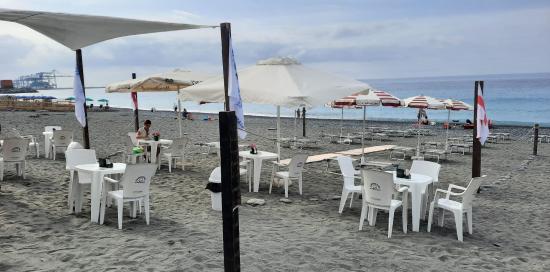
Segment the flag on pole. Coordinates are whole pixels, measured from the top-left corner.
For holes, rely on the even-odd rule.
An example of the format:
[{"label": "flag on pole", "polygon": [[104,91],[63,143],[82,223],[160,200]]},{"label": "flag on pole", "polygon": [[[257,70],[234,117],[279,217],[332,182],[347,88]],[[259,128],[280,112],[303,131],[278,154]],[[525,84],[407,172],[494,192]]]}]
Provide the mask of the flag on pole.
[{"label": "flag on pole", "polygon": [[74,94],[73,94],[75,98],[75,114],[76,118],[83,128],[87,125],[86,124],[85,105],[86,99],[78,67],[78,65],[75,70],[74,83]]},{"label": "flag on pole", "polygon": [[235,112],[237,119],[237,124],[238,134],[241,139],[245,138],[247,134],[245,130],[243,109],[239,85],[238,77],[234,55],[233,51],[232,42],[231,38],[229,38],[229,72],[228,81],[229,88],[228,92],[229,100],[229,108]]},{"label": "flag on pole", "polygon": [[477,136],[476,136],[480,141],[481,144],[484,144],[488,137],[490,133],[489,130],[489,120],[487,117],[486,109],[486,105],[483,98],[483,92],[480,85],[478,85],[478,94],[476,104],[477,102]]},{"label": "flag on pole", "polygon": [[131,97],[134,105],[134,109],[136,109],[137,111],[138,107],[137,92],[131,92]]}]

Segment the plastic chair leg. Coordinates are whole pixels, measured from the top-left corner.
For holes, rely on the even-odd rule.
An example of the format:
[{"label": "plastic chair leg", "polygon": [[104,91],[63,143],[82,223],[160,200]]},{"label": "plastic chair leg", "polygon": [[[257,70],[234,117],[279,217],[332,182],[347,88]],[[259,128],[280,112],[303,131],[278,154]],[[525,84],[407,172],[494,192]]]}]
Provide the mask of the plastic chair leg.
[{"label": "plastic chair leg", "polygon": [[351,193],[349,208],[350,207],[351,209],[352,205],[352,204],[354,196],[354,192]]},{"label": "plastic chair leg", "polygon": [[122,225],[123,211],[123,200],[121,199],[117,199],[117,203],[118,217],[118,228],[121,229],[122,229]]},{"label": "plastic chair leg", "polygon": [[362,230],[363,228],[364,221],[366,216],[368,212],[368,205],[367,205],[363,202],[362,206],[360,219],[359,230]]},{"label": "plastic chair leg", "polygon": [[299,178],[298,182],[299,180],[299,192],[301,196],[302,194],[302,175],[300,174]]},{"label": "plastic chair leg", "polygon": [[388,231],[388,238],[391,238],[393,228],[394,214],[395,210],[394,209],[390,209],[389,214]]},{"label": "plastic chair leg", "polygon": [[146,224],[149,225],[150,221],[150,209],[149,196],[145,196],[143,200],[144,200],[144,205],[146,220]]},{"label": "plastic chair leg", "polygon": [[427,232],[431,232],[431,227],[433,219],[434,208],[434,204],[436,203],[432,202],[430,205],[429,213],[428,218]]},{"label": "plastic chair leg", "polygon": [[342,192],[340,204],[339,209],[339,211],[340,215],[343,211],[343,209],[347,200],[347,199],[349,192],[345,189],[343,189]]},{"label": "plastic chair leg", "polygon": [[462,211],[453,211],[454,215],[456,228],[457,236],[458,240],[462,242],[463,240],[463,216]]},{"label": "plastic chair leg", "polygon": [[472,215],[472,211],[471,209],[467,211],[467,219],[468,229],[468,233],[471,234],[473,233],[473,228]]},{"label": "plastic chair leg", "polygon": [[289,180],[285,178],[284,180],[285,194],[285,198],[288,198],[288,192]]},{"label": "plastic chair leg", "polygon": [[439,218],[439,226],[442,227],[444,226],[444,216],[445,210],[441,209],[440,214],[438,220]]}]

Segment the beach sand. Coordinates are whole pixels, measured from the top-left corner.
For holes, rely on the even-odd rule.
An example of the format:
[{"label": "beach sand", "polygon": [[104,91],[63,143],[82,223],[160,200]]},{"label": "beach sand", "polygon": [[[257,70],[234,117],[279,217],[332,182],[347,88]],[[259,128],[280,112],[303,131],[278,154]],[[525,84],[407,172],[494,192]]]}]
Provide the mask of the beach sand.
[{"label": "beach sand", "polygon": [[[539,156],[532,157],[532,144],[527,139],[530,128],[508,127],[494,130],[510,132],[515,140],[510,143],[491,144],[483,148],[482,173],[489,176],[480,194],[476,196],[473,215],[473,235],[464,234],[464,243],[457,241],[454,220],[448,215],[444,227],[433,226],[431,234],[426,231],[426,221],[421,221],[420,232],[413,232],[410,216],[407,235],[402,232],[401,212],[397,212],[392,239],[387,238],[388,214],[380,213],[375,227],[365,225],[363,231],[358,231],[361,200],[355,199],[351,208],[347,206],[342,214],[338,214],[339,197],[342,189],[342,177],[324,171],[325,163],[309,163],[304,174],[303,195],[299,195],[296,183],[290,186],[289,198],[293,203],[283,203],[284,189],[278,188],[268,195],[270,168],[265,166],[259,193],[249,193],[245,180],[241,181],[242,203],[240,210],[240,246],[242,271],[550,271],[550,203],[546,194],[550,188],[550,144],[540,144]],[[216,155],[204,155],[198,146],[190,145],[186,170],[177,169],[170,174],[165,167],[158,171],[151,184],[151,224],[147,226],[143,215],[130,219],[126,208],[122,231],[118,229],[115,207],[108,208],[104,226],[90,223],[89,203],[85,202],[81,215],[70,214],[66,202],[69,175],[65,168],[63,155],[56,161],[40,158],[29,157],[25,180],[16,177],[12,165],[6,169],[4,181],[0,182],[0,271],[223,271],[222,213],[211,210],[209,193],[204,188],[210,173],[219,163]],[[123,149],[126,133],[133,130],[133,117],[129,110],[117,112],[94,112],[89,114],[91,145],[101,157]],[[26,134],[39,135],[43,154],[43,126],[60,125],[75,132],[75,139],[81,143],[82,134],[72,113],[0,112],[2,134],[14,127]],[[449,183],[466,185],[471,174],[471,156],[453,155],[443,163],[437,188],[447,188]],[[255,135],[275,138],[275,118],[246,117],[246,126],[251,132],[243,143],[257,143],[259,150],[276,151],[273,142]],[[218,141],[218,121],[184,121],[184,130],[193,143]],[[175,138],[179,128],[172,112],[141,112],[140,120],[152,119],[154,129],[160,129],[163,138]],[[322,132],[338,133],[339,120],[307,120],[308,136],[317,139]],[[302,151],[312,155],[361,147],[323,142],[315,148],[306,150],[282,149],[283,159]],[[367,146],[393,144],[415,147],[416,137],[408,138],[394,138],[384,143],[367,141]],[[411,128],[411,123],[368,122],[372,125],[394,128]],[[282,135],[292,135],[293,120],[284,118]],[[443,140],[444,130],[440,126],[431,128],[438,136],[426,136],[427,140]],[[265,199],[266,205],[254,207],[244,204],[250,198]],[[346,121],[346,131],[360,131],[360,121]],[[388,152],[367,155],[370,160],[388,160]],[[450,136],[472,132],[454,128]],[[398,161],[403,168],[409,168],[411,161]],[[540,134],[550,134],[547,129]]]}]

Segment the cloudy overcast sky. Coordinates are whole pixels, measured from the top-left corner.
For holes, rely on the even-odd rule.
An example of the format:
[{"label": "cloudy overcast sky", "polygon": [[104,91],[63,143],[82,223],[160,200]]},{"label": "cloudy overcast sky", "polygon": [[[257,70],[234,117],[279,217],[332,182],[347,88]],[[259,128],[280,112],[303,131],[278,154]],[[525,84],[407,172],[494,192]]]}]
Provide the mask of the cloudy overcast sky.
[{"label": "cloudy overcast sky", "polygon": [[[237,64],[241,68],[254,64],[257,60],[277,56],[291,56],[310,66],[359,79],[515,73],[550,72],[550,1],[478,0],[445,1],[387,0],[318,0],[271,1],[255,0],[237,1],[181,0],[176,1],[96,0],[63,1],[59,0],[0,0],[0,8],[63,12],[214,25],[227,21],[232,23],[233,38]],[[203,29],[136,36],[116,39],[88,47],[83,49],[87,85],[100,85],[128,78],[132,71],[141,75],[178,68],[183,68],[214,73],[221,72],[220,34],[218,29]],[[0,21],[0,78],[13,78],[24,74],[55,69],[71,75],[75,64],[74,52],[23,26]]]}]

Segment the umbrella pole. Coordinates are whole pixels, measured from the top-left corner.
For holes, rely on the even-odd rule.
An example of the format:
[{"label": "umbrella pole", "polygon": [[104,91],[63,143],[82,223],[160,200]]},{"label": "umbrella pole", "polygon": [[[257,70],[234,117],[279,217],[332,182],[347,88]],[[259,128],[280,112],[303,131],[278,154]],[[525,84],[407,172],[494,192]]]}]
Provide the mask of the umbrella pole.
[{"label": "umbrella pole", "polygon": [[340,138],[342,138],[343,132],[343,106],[341,109],[341,119],[340,126],[341,124],[340,131]]},{"label": "umbrella pole", "polygon": [[364,149],[365,149],[364,145],[365,129],[366,111],[366,106],[363,106],[363,115],[362,130],[362,134],[361,143],[362,149],[361,154],[362,152],[361,159],[361,163],[363,163],[365,162],[364,155]]},{"label": "umbrella pole", "polygon": [[448,111],[448,117],[447,122],[446,133],[445,150],[449,149],[448,148],[448,141],[450,122],[450,108]]},{"label": "umbrella pole", "polygon": [[179,130],[179,134],[180,138],[183,137],[182,127],[181,112],[181,102],[179,97],[180,93],[179,89],[177,92],[178,110],[178,115],[177,119],[178,119]]},{"label": "umbrella pole", "polygon": [[297,135],[296,131],[297,133],[297,112],[294,112],[294,116],[295,114],[294,119],[294,139],[295,141],[297,137],[296,133]]},{"label": "umbrella pole", "polygon": [[278,156],[277,161],[281,160],[280,159],[280,107],[278,104],[277,109],[277,154]]}]

